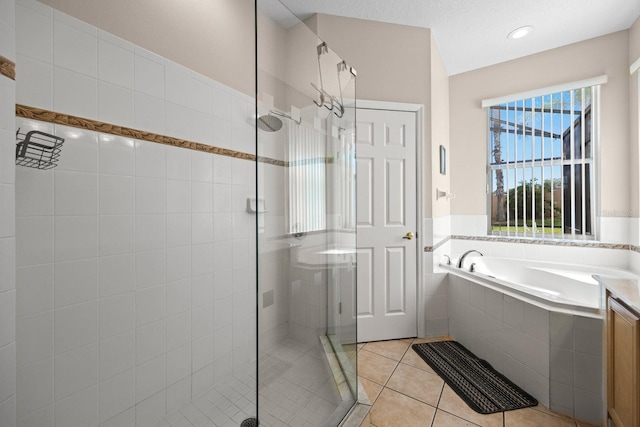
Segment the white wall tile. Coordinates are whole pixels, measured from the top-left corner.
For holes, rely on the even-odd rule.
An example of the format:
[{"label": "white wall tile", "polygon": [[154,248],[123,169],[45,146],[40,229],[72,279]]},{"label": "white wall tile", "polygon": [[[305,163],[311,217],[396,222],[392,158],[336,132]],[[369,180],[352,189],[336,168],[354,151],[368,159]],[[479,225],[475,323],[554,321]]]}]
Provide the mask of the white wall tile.
[{"label": "white wall tile", "polygon": [[233,269],[227,269],[225,270],[214,271],[214,301],[216,301],[230,297],[233,293]]},{"label": "white wall tile", "polygon": [[159,178],[165,178],[165,145],[145,141],[136,141],[135,145],[136,149],[136,176],[140,177]]},{"label": "white wall tile", "polygon": [[231,213],[213,213],[214,221],[214,242],[227,241],[233,239],[233,218]]},{"label": "white wall tile", "polygon": [[15,31],[16,35],[16,49],[19,54],[25,55],[53,65],[53,21],[50,7],[45,9],[38,4],[40,10],[36,10],[32,7],[27,7],[22,3],[16,4],[15,15],[16,27]]},{"label": "white wall tile", "polygon": [[84,216],[57,216],[55,220],[55,258],[56,262],[82,259],[96,257],[98,254],[98,215],[86,215]]},{"label": "white wall tile", "polygon": [[227,269],[232,265],[233,259],[233,246],[231,241],[223,241],[219,242],[214,242],[214,271],[218,271],[222,270]]},{"label": "white wall tile", "polygon": [[106,256],[130,253],[134,252],[135,248],[135,240],[134,215],[104,215],[100,217],[100,239],[99,252],[101,257]]},{"label": "white wall tile", "polygon": [[[99,400],[100,398],[100,422],[103,423],[112,418],[112,427],[126,426],[135,427],[135,421],[131,419],[124,420],[113,418],[135,404],[135,371],[131,369],[108,379],[100,383]],[[131,413],[133,419],[135,412],[134,408],[130,411],[126,411]],[[132,422],[132,424],[126,424],[126,421]]]},{"label": "white wall tile", "polygon": [[191,140],[190,133],[190,119],[191,111],[189,108],[169,102],[165,102],[165,131],[166,135],[176,138],[188,140]]},{"label": "white wall tile", "polygon": [[134,96],[134,127],[137,129],[159,134],[164,134],[164,117],[165,113],[164,108],[164,102],[160,99],[136,92]]},{"label": "white wall tile", "polygon": [[16,305],[15,301],[16,297],[16,290],[12,290],[6,292],[0,293],[0,348],[10,344],[15,341],[16,327]]},{"label": "white wall tile", "polygon": [[97,299],[99,294],[99,278],[98,274],[99,268],[99,258],[88,259],[69,262],[61,262],[56,264],[55,271],[55,307],[59,308],[75,304],[91,301]]},{"label": "white wall tile", "polygon": [[[15,171],[18,176],[18,181],[16,185],[16,216],[46,215],[53,215],[53,198],[54,194],[53,187],[53,175],[52,171],[38,171],[31,169],[23,168],[19,168]],[[22,227],[28,227],[28,223],[34,224],[34,219],[23,221]],[[20,231],[27,231],[24,228]]]},{"label": "white wall tile", "polygon": [[191,244],[191,231],[192,227],[191,216],[190,214],[167,214],[167,247],[171,247],[182,246]]},{"label": "white wall tile", "polygon": [[56,401],[72,395],[89,387],[98,384],[99,367],[99,350],[98,343],[95,343],[67,352],[59,354],[55,357],[55,383],[54,387],[55,391],[54,395]]},{"label": "white wall tile", "polygon": [[98,386],[93,386],[55,403],[55,421],[56,425],[62,425],[70,427],[97,427],[99,414],[99,391]]},{"label": "white wall tile", "polygon": [[99,283],[100,297],[102,298],[135,290],[135,254],[124,254],[126,255],[111,256],[107,257],[103,255],[100,259],[100,274]]},{"label": "white wall tile", "polygon": [[212,182],[213,178],[213,159],[211,154],[206,153],[198,151],[191,151],[191,159],[192,181],[205,182]]},{"label": "white wall tile", "polygon": [[191,372],[191,344],[189,343],[173,349],[167,352],[167,385],[175,384],[178,381],[189,376]]},{"label": "white wall tile", "polygon": [[[7,159],[13,159],[15,155],[15,145],[13,144],[15,136],[14,129],[8,130],[0,130],[0,136],[1,140],[6,142],[0,144],[0,158]],[[16,167],[14,161],[5,161],[0,164],[0,183],[9,184],[15,184]]]},{"label": "white wall tile", "polygon": [[200,338],[205,335],[213,333],[214,327],[214,305],[210,303],[209,304],[197,306],[192,309],[192,339]]},{"label": "white wall tile", "polygon": [[208,244],[194,245],[192,248],[192,276],[198,276],[204,274],[213,272],[213,244]]},{"label": "white wall tile", "polygon": [[167,249],[166,255],[167,259],[166,263],[167,267],[166,274],[166,282],[176,282],[180,280],[191,278],[191,246],[182,246],[184,247],[179,247]]},{"label": "white wall tile", "polygon": [[[0,403],[0,425],[11,427],[16,425],[16,397],[15,395],[11,397]],[[48,427],[46,424],[42,423],[37,425]]]},{"label": "white wall tile", "polygon": [[136,402],[141,402],[164,388],[166,384],[166,355],[161,356],[148,361],[137,366],[136,377]]},{"label": "white wall tile", "polygon": [[213,180],[215,183],[228,184],[232,184],[231,158],[227,156],[217,155],[213,155]]},{"label": "white wall tile", "polygon": [[165,248],[166,215],[162,214],[148,214],[146,215],[136,215],[136,234],[136,251],[147,251],[161,249]]},{"label": "white wall tile", "polygon": [[213,362],[213,333],[211,333],[194,340],[192,344],[192,369],[194,373]]},{"label": "white wall tile", "polygon": [[16,240],[16,258],[17,266],[24,266],[49,263],[53,263],[53,249],[54,221],[52,216],[39,216],[35,217],[25,217],[16,219],[16,234],[22,237]]},{"label": "white wall tile", "polygon": [[214,121],[212,116],[197,111],[191,110],[189,118],[189,128],[190,140],[198,142],[208,145],[213,145],[215,132],[214,127]]},{"label": "white wall tile", "polygon": [[187,311],[191,308],[191,288],[190,279],[180,281],[167,284],[167,316],[169,316]]},{"label": "white wall tile", "polygon": [[186,149],[170,146],[165,147],[166,161],[166,178],[169,180],[191,180],[191,151]]},{"label": "white wall tile", "polygon": [[204,275],[193,277],[191,282],[192,284],[191,293],[192,291],[192,307],[198,307],[207,304],[213,304],[213,274],[204,274]]},{"label": "white wall tile", "polygon": [[196,245],[205,243],[209,243],[213,242],[213,215],[210,213],[193,213],[192,216],[192,244]]},{"label": "white wall tile", "polygon": [[100,341],[99,345],[100,357],[100,362],[99,373],[100,381],[103,381],[132,368],[135,366],[135,330],[116,335]]},{"label": "white wall tile", "polygon": [[166,390],[162,390],[154,395],[139,403],[136,409],[136,426],[157,426],[159,425],[163,427],[161,423],[163,418],[166,413]]},{"label": "white wall tile", "polygon": [[42,312],[44,311],[53,310],[54,298],[53,300],[54,284],[53,280],[54,274],[54,264],[44,264],[18,268],[16,273],[16,310],[17,316],[24,316]]},{"label": "white wall tile", "polygon": [[162,355],[166,353],[166,320],[161,320],[141,326],[136,329],[136,363],[139,364]]},{"label": "white wall tile", "polygon": [[0,129],[9,130],[13,130],[15,126],[15,90],[16,84],[13,80],[4,78],[5,79],[0,80],[0,90],[3,95],[3,101],[0,105]]},{"label": "white wall tile", "polygon": [[101,80],[130,89],[134,89],[134,61],[133,44],[109,34],[103,31],[99,31],[98,50],[98,75]]},{"label": "white wall tile", "polygon": [[114,335],[123,333],[131,330],[135,328],[135,292],[129,292],[110,297],[101,299],[99,306],[100,330],[99,335],[100,339],[104,339]]},{"label": "white wall tile", "polygon": [[135,182],[133,177],[110,175],[100,175],[99,180],[100,214],[105,215],[114,215],[133,214],[135,210]]},{"label": "white wall tile", "polygon": [[192,72],[185,68],[169,60],[165,60],[165,96],[167,101],[181,106],[188,107],[190,102],[189,96]]},{"label": "white wall tile", "polygon": [[142,252],[136,254],[136,289],[142,289],[148,287],[165,283],[166,279],[166,250],[159,250],[157,251]]},{"label": "white wall tile", "polygon": [[53,65],[30,57],[18,54],[16,64],[16,101],[20,104],[51,110],[53,107]]},{"label": "white wall tile", "polygon": [[53,83],[54,102],[53,107],[56,112],[63,113],[90,119],[98,119],[98,100],[97,102],[98,90],[97,79],[93,77],[89,77],[75,72],[60,68],[54,67],[53,74],[54,78]]},{"label": "white wall tile", "polygon": [[189,181],[179,180],[166,180],[166,189],[167,193],[166,197],[167,205],[167,213],[191,213],[191,184]]},{"label": "white wall tile", "polygon": [[99,321],[98,310],[99,305],[97,301],[90,302],[55,310],[54,318],[55,330],[55,353],[60,354],[98,341],[98,325]]},{"label": "white wall tile", "polygon": [[99,169],[100,173],[133,176],[135,173],[135,151],[134,140],[126,138],[109,135],[100,135],[99,140],[99,156],[100,160]]},{"label": "white wall tile", "polygon": [[[166,321],[167,332],[167,349],[170,350],[187,345],[190,348],[192,336],[191,332],[192,330],[192,319],[190,311],[184,311],[182,313],[168,317]],[[168,364],[168,369],[171,367]]]},{"label": "white wall tile", "polygon": [[97,35],[95,31],[88,32],[79,30],[76,25],[72,26],[54,17],[54,65],[86,75],[90,77],[97,78],[98,63],[97,56]]},{"label": "white wall tile", "polygon": [[[43,409],[52,404],[54,400],[54,365],[53,358],[32,364],[17,367],[17,384],[16,389],[17,393],[16,408],[18,420],[40,409]],[[43,414],[42,418],[38,417],[40,419],[47,419],[47,414]],[[53,415],[53,409],[50,414]]]},{"label": "white wall tile", "polygon": [[209,116],[213,116],[213,97],[212,99],[213,91],[212,86],[209,84],[210,80],[202,76],[196,76],[191,79],[189,87],[189,94],[190,108]]},{"label": "white wall tile", "polygon": [[219,184],[215,183],[213,189],[213,212],[231,212],[232,197],[232,193],[234,186],[229,185],[225,184]]},{"label": "white wall tile", "polygon": [[0,237],[11,237],[15,236],[15,186],[10,184],[0,184]]},{"label": "white wall tile", "polygon": [[223,327],[231,324],[233,319],[233,301],[232,296],[228,298],[220,299],[215,301],[214,306],[214,329],[216,330]]},{"label": "white wall tile", "polygon": [[58,125],[55,125],[55,132],[56,135],[65,139],[64,147],[59,164],[55,171],[70,171],[98,173],[98,135],[94,132],[82,129]]},{"label": "white wall tile", "polygon": [[153,287],[147,288],[136,292],[136,322],[137,326],[143,325],[163,319],[166,317],[166,285],[160,285]]},{"label": "white wall tile", "polygon": [[143,94],[160,99],[164,99],[165,94],[164,89],[164,66],[160,57],[149,52],[151,56],[147,55],[141,55],[137,46],[134,61],[135,71],[135,90]]},{"label": "white wall tile", "polygon": [[93,174],[77,172],[69,172],[60,170],[55,172],[55,185],[54,189],[55,193],[54,202],[56,215],[97,215],[98,211],[98,178],[97,174]]},{"label": "white wall tile", "polygon": [[120,86],[100,81],[98,85],[98,118],[100,121],[126,127],[134,127],[134,93],[132,89],[124,88]]},{"label": "white wall tile", "polygon": [[191,378],[185,378],[167,387],[167,412],[170,413],[179,409],[187,407],[191,399]]},{"label": "white wall tile", "polygon": [[191,211],[195,213],[202,212],[213,212],[213,184],[209,183],[201,182],[192,182],[191,188],[192,192],[191,201]]},{"label": "white wall tile", "polygon": [[136,213],[141,214],[166,213],[166,191],[165,180],[154,178],[137,178],[135,194],[136,198]]},{"label": "white wall tile", "polygon": [[16,347],[14,342],[13,344],[0,348],[0,401],[5,401],[15,394],[16,388]]}]

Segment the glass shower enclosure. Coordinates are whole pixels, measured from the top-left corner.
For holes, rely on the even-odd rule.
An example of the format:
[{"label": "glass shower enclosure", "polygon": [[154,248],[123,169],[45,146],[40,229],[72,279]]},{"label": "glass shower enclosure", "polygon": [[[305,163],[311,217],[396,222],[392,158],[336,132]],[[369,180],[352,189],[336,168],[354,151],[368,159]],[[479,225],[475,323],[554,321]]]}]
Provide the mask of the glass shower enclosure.
[{"label": "glass shower enclosure", "polygon": [[[16,411],[18,427],[95,427],[274,426],[337,426],[357,401],[355,250],[355,71],[276,0],[221,0],[184,5],[174,2],[106,2],[98,0],[16,0],[16,141],[21,149],[16,151]],[[47,162],[32,153],[50,151]]]},{"label": "glass shower enclosure", "polygon": [[356,356],[355,118],[356,71],[278,1],[257,0],[257,195],[250,208],[256,212],[258,255],[258,414],[263,425],[317,426],[337,426],[355,403],[357,394]]}]

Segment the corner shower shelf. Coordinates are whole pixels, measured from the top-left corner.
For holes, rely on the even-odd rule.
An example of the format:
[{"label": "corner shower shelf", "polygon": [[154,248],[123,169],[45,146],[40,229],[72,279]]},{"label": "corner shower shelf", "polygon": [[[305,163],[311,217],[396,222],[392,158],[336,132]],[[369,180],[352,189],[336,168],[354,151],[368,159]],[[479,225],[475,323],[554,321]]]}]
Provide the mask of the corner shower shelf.
[{"label": "corner shower shelf", "polygon": [[17,143],[16,148],[16,165],[45,170],[56,167],[65,138],[58,137],[41,131],[30,131],[24,135],[19,128],[16,134]]}]

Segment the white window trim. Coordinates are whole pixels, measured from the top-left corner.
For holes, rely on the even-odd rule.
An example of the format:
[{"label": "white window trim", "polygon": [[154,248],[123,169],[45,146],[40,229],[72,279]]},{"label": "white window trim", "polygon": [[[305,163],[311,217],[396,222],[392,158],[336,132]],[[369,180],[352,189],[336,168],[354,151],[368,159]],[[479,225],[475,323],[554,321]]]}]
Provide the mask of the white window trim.
[{"label": "white window trim", "polygon": [[640,56],[635,62],[631,64],[630,69],[630,73],[632,76],[632,74],[640,69]]},{"label": "white window trim", "polygon": [[498,105],[541,96],[553,93],[569,91],[585,87],[601,85],[607,83],[608,79],[607,75],[600,76],[578,81],[537,89],[499,97],[486,99],[482,100],[482,108],[485,108]]}]

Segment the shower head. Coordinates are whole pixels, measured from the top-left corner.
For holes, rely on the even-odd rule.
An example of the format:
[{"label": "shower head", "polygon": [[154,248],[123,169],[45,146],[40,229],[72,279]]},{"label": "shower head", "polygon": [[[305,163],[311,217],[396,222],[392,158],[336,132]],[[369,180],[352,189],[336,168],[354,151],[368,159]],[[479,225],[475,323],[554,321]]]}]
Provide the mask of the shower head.
[{"label": "shower head", "polygon": [[257,124],[258,128],[264,131],[269,132],[275,132],[281,129],[284,123],[277,117],[273,116],[270,111],[270,113],[266,115],[259,116],[257,120]]}]

